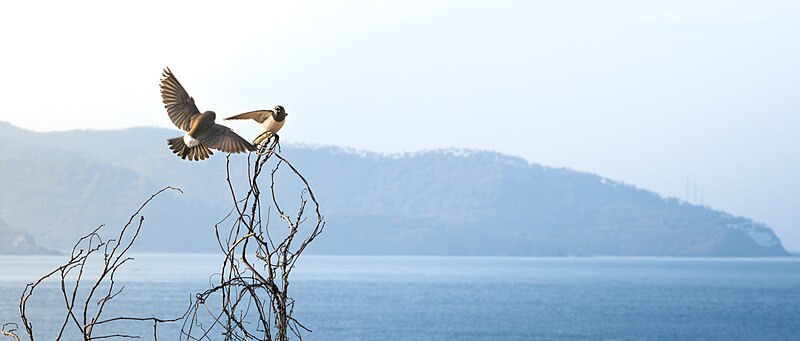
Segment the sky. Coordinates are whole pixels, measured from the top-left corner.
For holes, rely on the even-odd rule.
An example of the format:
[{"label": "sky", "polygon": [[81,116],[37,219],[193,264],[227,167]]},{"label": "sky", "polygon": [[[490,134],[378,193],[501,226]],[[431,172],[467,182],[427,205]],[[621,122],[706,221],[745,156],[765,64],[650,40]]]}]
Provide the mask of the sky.
[{"label": "sky", "polygon": [[[169,66],[200,108],[225,116],[282,105],[290,115],[281,133],[282,141],[337,146],[391,153],[454,147],[496,151],[520,157],[534,163],[588,172],[769,224],[790,250],[800,250],[800,153],[800,95],[800,1],[688,1],[364,1],[351,1],[171,2],[138,2],[123,5],[98,1],[49,1],[3,2],[0,9],[0,119],[30,130],[109,129],[144,126],[173,128],[162,105],[158,87],[162,67]],[[256,135],[257,128],[245,121],[228,124],[242,135]]]}]

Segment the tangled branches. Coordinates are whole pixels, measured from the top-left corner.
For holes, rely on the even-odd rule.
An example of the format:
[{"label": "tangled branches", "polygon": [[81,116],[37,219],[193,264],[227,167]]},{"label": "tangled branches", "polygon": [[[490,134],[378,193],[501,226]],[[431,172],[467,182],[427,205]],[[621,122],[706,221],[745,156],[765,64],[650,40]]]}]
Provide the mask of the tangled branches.
[{"label": "tangled branches", "polygon": [[[109,302],[122,293],[124,287],[117,288],[115,276],[125,263],[133,259],[126,255],[138,236],[145,218],[140,213],[150,201],[166,190],[182,191],[180,189],[168,186],[155,193],[140,206],[121,229],[116,239],[103,240],[99,232],[105,226],[101,225],[80,239],[73,247],[68,261],[54,270],[40,278],[35,282],[27,285],[22,294],[19,305],[20,318],[25,332],[29,340],[34,341],[34,328],[28,313],[28,302],[37,287],[50,278],[58,278],[60,282],[60,292],[65,308],[65,315],[55,338],[55,340],[76,338],[66,336],[68,327],[74,327],[85,341],[118,337],[123,338],[138,338],[138,336],[122,333],[96,333],[96,327],[122,321],[143,321],[152,322],[154,339],[156,340],[159,323],[177,322],[183,318],[163,319],[153,317],[122,317],[104,318],[104,310]],[[19,341],[20,337],[17,332],[18,325],[12,323],[4,325],[3,334]],[[85,277],[88,267],[99,261],[99,275],[89,280]],[[138,221],[134,229],[129,229],[138,215]],[[102,259],[97,258],[102,254]]]},{"label": "tangled branches", "polygon": [[[310,331],[292,316],[294,301],[288,294],[290,274],[300,256],[306,248],[323,230],[324,224],[318,203],[307,181],[294,166],[280,155],[277,139],[269,139],[260,149],[254,161],[248,160],[248,189],[242,197],[237,197],[231,177],[230,159],[226,160],[227,181],[234,204],[231,214],[215,226],[216,234],[220,249],[225,255],[217,282],[213,287],[197,295],[191,314],[184,322],[182,333],[186,340],[211,340],[210,335],[221,333],[225,340],[288,340],[291,334],[302,340],[301,330]],[[283,209],[276,191],[276,176],[282,168],[300,185],[299,207],[292,213]],[[269,164],[271,168],[269,174],[269,201],[263,205],[260,183],[260,175]],[[306,207],[309,202],[313,205],[313,219],[307,222]],[[270,226],[270,215],[276,216],[280,222],[280,226]],[[219,304],[218,310],[207,303],[212,299]],[[307,223],[311,228],[301,231],[300,226]],[[203,314],[213,322],[204,324]],[[228,229],[220,227],[227,222]]]},{"label": "tangled branches", "polygon": [[[104,307],[124,290],[115,283],[115,275],[131,258],[126,255],[139,235],[144,219],[139,213],[156,196],[167,190],[181,190],[173,187],[165,187],[146,200],[124,225],[116,239],[103,240],[100,234],[101,226],[79,240],[73,248],[68,261],[25,288],[20,300],[19,307],[22,329],[29,340],[34,341],[34,327],[29,318],[28,301],[42,282],[51,278],[60,278],[60,295],[66,310],[55,339],[79,339],[72,332],[79,333],[84,341],[115,338],[139,338],[139,336],[113,328],[113,322],[152,322],[153,339],[158,340],[158,325],[165,323],[180,323],[180,340],[288,340],[293,336],[302,340],[301,332],[309,330],[293,317],[294,300],[289,296],[290,274],[304,250],[322,231],[325,225],[316,199],[307,181],[292,164],[280,155],[277,136],[271,136],[257,151],[254,161],[251,153],[247,160],[247,181],[244,195],[238,196],[232,177],[230,154],[226,162],[226,180],[234,207],[225,219],[215,224],[215,235],[223,257],[219,273],[212,276],[215,280],[206,291],[196,294],[187,311],[181,316],[170,319],[151,317],[104,317]],[[285,210],[285,202],[279,199],[277,186],[283,188],[292,183],[300,191],[297,209]],[[20,341],[19,325],[11,323],[2,326],[0,333]],[[269,190],[267,195],[262,195],[261,186],[263,174],[269,174]],[[98,261],[99,274],[86,275]],[[271,217],[275,217],[276,223],[270,224]],[[314,213],[306,212],[310,206]]]}]

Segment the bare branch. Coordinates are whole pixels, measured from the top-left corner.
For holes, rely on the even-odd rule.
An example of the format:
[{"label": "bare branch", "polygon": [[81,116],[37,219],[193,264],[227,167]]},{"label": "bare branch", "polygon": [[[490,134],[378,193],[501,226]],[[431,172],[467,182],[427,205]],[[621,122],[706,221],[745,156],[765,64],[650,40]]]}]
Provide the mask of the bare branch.
[{"label": "bare branch", "polygon": [[[292,315],[294,302],[288,294],[290,274],[299,256],[312,241],[323,231],[324,222],[319,210],[319,205],[305,177],[281,155],[277,136],[272,136],[263,144],[259,146],[255,159],[248,158],[248,188],[238,196],[230,173],[230,158],[226,163],[226,179],[234,207],[232,214],[215,226],[218,243],[225,256],[220,273],[219,281],[210,289],[196,296],[193,316],[185,323],[182,332],[186,340],[206,340],[214,328],[218,329],[226,340],[289,340],[289,333],[302,340],[301,331],[310,333],[310,329],[298,322]],[[300,204],[292,218],[284,210],[276,189],[278,173],[285,165],[289,178],[280,180],[298,181],[301,186]],[[269,169],[269,205],[262,205],[261,176],[263,169]],[[206,313],[214,322],[197,337],[192,336],[193,329],[201,318],[200,313]],[[309,220],[305,208],[309,202],[314,205],[313,224],[306,228],[302,228]],[[212,296],[218,296],[221,304],[217,310],[210,309],[206,303]],[[283,229],[269,224],[271,215],[276,214],[285,225]],[[230,223],[228,231],[219,231],[224,220]],[[294,242],[304,230],[301,242]]]},{"label": "bare branch", "polygon": [[[83,237],[73,246],[68,261],[35,281],[27,285],[20,298],[19,308],[21,321],[29,340],[34,341],[34,329],[28,313],[28,302],[37,287],[46,280],[56,276],[60,282],[60,290],[64,305],[64,317],[55,339],[74,338],[64,335],[71,320],[84,341],[111,338],[139,338],[139,336],[118,333],[96,336],[92,335],[95,326],[120,320],[137,321],[150,321],[156,324],[175,322],[183,318],[169,319],[161,319],[153,317],[138,318],[134,317],[118,317],[100,320],[106,305],[121,293],[125,287],[115,290],[115,274],[124,264],[133,259],[125,255],[137,239],[145,218],[139,214],[156,196],[167,190],[183,191],[174,187],[166,186],[149,197],[134,213],[121,229],[117,238],[104,241],[99,234],[105,225],[99,226]],[[86,297],[78,299],[78,291],[85,283],[84,274],[90,260],[99,253],[103,255],[99,277],[93,280]],[[20,340],[16,333],[16,323],[13,328],[7,331],[4,324],[3,334]],[[138,215],[138,223],[132,234],[128,229]],[[104,286],[108,287],[101,293],[97,290]],[[76,270],[78,275],[71,276]],[[154,340],[158,336],[154,333]],[[90,307],[90,302],[94,308]]]},{"label": "bare branch", "polygon": [[[65,311],[56,339],[78,339],[67,335],[69,326],[73,326],[85,341],[115,338],[141,338],[137,335],[114,332],[95,335],[95,327],[125,321],[152,323],[152,338],[157,341],[159,324],[182,322],[180,338],[184,340],[212,340],[211,335],[220,335],[226,340],[289,340],[290,334],[302,340],[301,332],[312,332],[293,317],[294,301],[289,294],[290,274],[303,251],[323,230],[325,225],[317,200],[306,178],[286,159],[279,154],[281,150],[277,135],[271,135],[258,149],[256,153],[247,156],[247,186],[243,193],[238,193],[232,179],[230,154],[226,159],[226,180],[233,207],[225,217],[214,225],[214,233],[223,258],[219,272],[209,278],[210,288],[190,299],[188,308],[182,316],[167,319],[149,316],[141,317],[120,316],[108,318],[104,316],[106,306],[123,292],[124,286],[117,289],[116,274],[127,263],[134,259],[126,255],[138,237],[144,222],[141,212],[155,197],[167,190],[182,190],[168,186],[155,193],[136,210],[122,227],[115,239],[104,240],[101,236],[102,225],[80,239],[74,246],[68,260],[62,265],[27,286],[21,295],[19,307],[23,328],[30,341],[34,341],[34,329],[29,317],[28,302],[37,287],[45,280],[56,277],[60,282],[60,291]],[[293,214],[283,209],[292,206],[280,201],[275,184],[280,173],[282,181],[293,181],[300,186],[298,206]],[[90,281],[85,278],[88,261],[102,255],[99,275]],[[3,324],[2,334],[20,341],[17,324]],[[265,168],[269,170],[267,199],[263,202],[260,187],[263,181],[260,176]],[[309,215],[306,209],[309,202],[313,207],[313,213]],[[270,224],[273,214],[279,218]],[[86,297],[78,297],[85,292]]]}]

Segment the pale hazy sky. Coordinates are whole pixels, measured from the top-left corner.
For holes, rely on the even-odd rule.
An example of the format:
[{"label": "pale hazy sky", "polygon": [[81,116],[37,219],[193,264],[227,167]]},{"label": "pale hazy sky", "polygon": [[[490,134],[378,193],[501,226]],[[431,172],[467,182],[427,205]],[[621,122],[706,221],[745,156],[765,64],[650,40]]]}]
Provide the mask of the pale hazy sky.
[{"label": "pale hazy sky", "polygon": [[[790,249],[800,250],[800,159],[797,149],[800,145],[800,1],[400,1],[366,1],[216,2],[138,2],[125,5],[109,2],[59,1],[4,2],[0,7],[0,120],[37,131],[155,126],[174,128],[164,111],[157,88],[162,66],[169,66],[203,110],[214,110],[221,116],[283,104],[290,115],[281,136],[283,141],[338,145],[383,152],[397,152],[448,147],[463,147],[498,151],[546,165],[592,172],[670,196],[684,198],[687,180],[703,190],[706,205],[770,224]],[[250,125],[238,122],[230,126],[245,135],[256,133]]]}]

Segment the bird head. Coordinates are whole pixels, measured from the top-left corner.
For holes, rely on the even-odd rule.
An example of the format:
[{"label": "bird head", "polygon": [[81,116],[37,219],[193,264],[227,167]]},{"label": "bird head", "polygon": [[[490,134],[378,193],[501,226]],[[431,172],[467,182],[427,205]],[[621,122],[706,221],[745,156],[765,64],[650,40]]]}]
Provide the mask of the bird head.
[{"label": "bird head", "polygon": [[216,113],[213,111],[206,111],[202,114],[205,116],[211,117],[213,119],[217,118],[216,117]]},{"label": "bird head", "polygon": [[282,121],[288,114],[287,112],[286,114],[284,107],[280,105],[278,105],[274,107],[274,111],[275,119],[278,121]]}]

